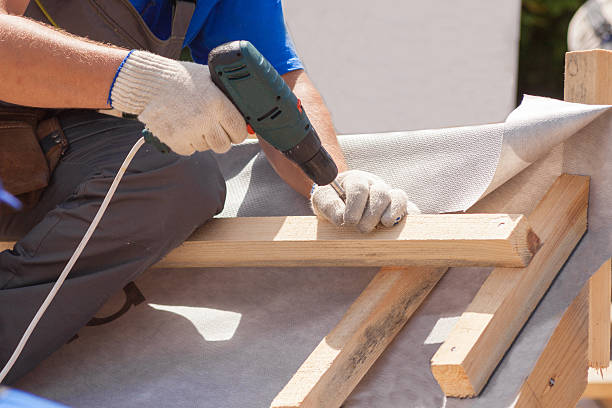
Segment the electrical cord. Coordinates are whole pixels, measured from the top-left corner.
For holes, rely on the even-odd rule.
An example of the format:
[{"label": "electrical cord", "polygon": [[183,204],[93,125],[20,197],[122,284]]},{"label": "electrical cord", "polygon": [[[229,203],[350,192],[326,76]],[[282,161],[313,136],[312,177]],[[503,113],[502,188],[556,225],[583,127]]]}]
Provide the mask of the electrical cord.
[{"label": "electrical cord", "polygon": [[10,358],[0,373],[0,383],[3,381],[19,357],[32,333],[57,293],[87,244],[92,235],[96,229],[123,176],[133,158],[145,141],[143,136],[134,144],[117,173],[102,203],[90,225],[82,239],[47,296],[28,326]]}]

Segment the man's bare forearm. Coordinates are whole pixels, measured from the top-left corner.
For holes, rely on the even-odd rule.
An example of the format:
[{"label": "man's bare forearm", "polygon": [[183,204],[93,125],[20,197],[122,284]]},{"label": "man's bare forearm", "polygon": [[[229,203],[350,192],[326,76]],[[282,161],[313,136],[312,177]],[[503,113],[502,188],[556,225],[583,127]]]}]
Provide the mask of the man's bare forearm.
[{"label": "man's bare forearm", "polygon": [[[26,7],[17,6],[11,9],[5,0],[0,0],[0,79],[0,100],[18,105],[60,108],[107,108],[108,93],[117,68],[129,51],[82,39],[20,16],[7,14]],[[345,171],[347,167],[336,137],[330,115],[320,95],[302,69],[286,73],[283,77],[302,103],[323,144],[336,162],[340,171]],[[312,183],[298,167],[264,141],[260,139],[264,151],[278,174],[294,189],[305,196],[309,196]]]},{"label": "man's bare forearm", "polygon": [[118,66],[129,51],[99,44],[67,34],[26,18],[6,13],[7,9],[2,7],[0,3],[0,79],[0,100],[11,103],[28,106],[66,108],[106,108],[109,89]]},{"label": "man's bare forearm", "polygon": [[[303,70],[297,70],[282,75],[285,81],[300,100],[320,138],[326,149],[334,159],[340,172],[347,170],[347,166],[334,129],[330,114],[322,98]],[[280,177],[295,190],[306,197],[310,194],[313,182],[303,173],[299,167],[290,161],[282,154],[262,139],[259,138],[261,146],[271,164]]]}]

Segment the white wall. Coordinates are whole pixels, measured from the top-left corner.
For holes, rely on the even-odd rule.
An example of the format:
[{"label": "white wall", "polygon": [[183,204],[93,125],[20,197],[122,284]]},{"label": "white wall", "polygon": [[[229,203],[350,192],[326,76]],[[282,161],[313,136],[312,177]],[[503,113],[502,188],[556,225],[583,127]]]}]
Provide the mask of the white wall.
[{"label": "white wall", "polygon": [[515,104],[516,81],[520,19],[520,0],[283,0],[287,24],[306,69],[326,100],[339,133],[363,133],[445,127],[503,121]]}]

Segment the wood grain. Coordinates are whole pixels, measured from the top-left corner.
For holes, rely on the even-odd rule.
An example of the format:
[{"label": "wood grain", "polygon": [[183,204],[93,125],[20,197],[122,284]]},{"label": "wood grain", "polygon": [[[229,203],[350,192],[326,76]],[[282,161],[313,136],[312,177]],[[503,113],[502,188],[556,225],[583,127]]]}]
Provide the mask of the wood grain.
[{"label": "wood grain", "polygon": [[589,366],[595,368],[600,369],[607,368],[610,363],[610,323],[610,312],[612,269],[612,260],[608,259],[588,281],[589,293],[589,325],[588,354]]},{"label": "wood grain", "polygon": [[392,340],[409,319],[447,270],[446,268],[411,267],[397,268],[386,267],[381,269],[349,309],[335,328],[324,338],[270,405],[275,408],[288,407],[309,407],[332,408],[340,406]]},{"label": "wood grain", "polygon": [[564,97],[565,101],[587,104],[612,104],[612,82],[610,76],[610,70],[612,67],[612,51],[604,50],[590,50],[586,51],[580,51],[570,52],[566,54]]},{"label": "wood grain", "polygon": [[447,396],[470,397],[478,395],[501,359],[586,230],[589,186],[589,177],[562,175],[556,180],[530,216],[532,227],[541,238],[543,246],[527,267],[517,271],[504,268],[494,269],[463,314],[447,339],[432,358],[431,367],[434,376]]},{"label": "wood grain", "polygon": [[588,367],[587,354],[588,326],[588,282],[564,314],[532,371],[521,387],[514,406],[516,408],[549,407],[575,407],[587,385],[587,371]]},{"label": "wood grain", "polygon": [[405,220],[394,228],[381,228],[370,234],[362,234],[351,228],[340,229],[315,217],[282,217],[213,219],[195,232],[189,240],[166,256],[157,266],[166,267],[191,267],[282,266],[286,267],[309,266],[400,266],[414,265],[439,267],[475,265],[500,265],[514,267],[526,265],[540,246],[539,239],[529,226],[527,220],[522,215],[492,214],[461,214],[457,215],[427,215],[407,216]]},{"label": "wood grain", "polygon": [[[612,79],[611,75],[612,63],[612,51],[602,49],[571,52],[566,54],[564,97],[565,101],[587,104],[612,105]],[[610,359],[610,332],[603,327],[610,325],[610,318],[607,310],[610,297],[610,272],[608,271],[606,276],[600,269],[590,280],[589,294],[590,298],[589,305],[589,363],[591,367],[604,368],[608,366]]]}]

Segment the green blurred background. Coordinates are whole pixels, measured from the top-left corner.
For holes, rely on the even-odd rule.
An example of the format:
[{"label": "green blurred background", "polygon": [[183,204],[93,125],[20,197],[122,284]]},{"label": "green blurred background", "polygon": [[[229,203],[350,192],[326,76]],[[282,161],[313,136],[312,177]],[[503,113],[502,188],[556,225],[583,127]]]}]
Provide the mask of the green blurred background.
[{"label": "green blurred background", "polygon": [[563,99],[564,56],[567,49],[567,31],[568,25],[575,12],[586,0],[522,0],[521,31],[517,99],[518,104],[524,93],[529,94]]}]

